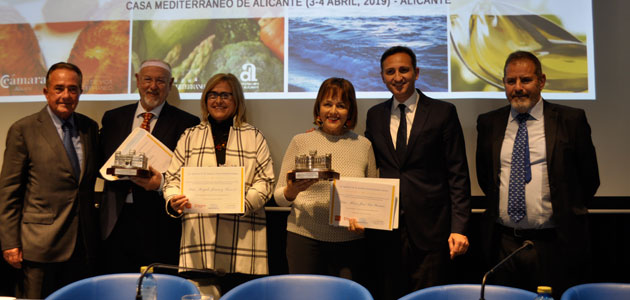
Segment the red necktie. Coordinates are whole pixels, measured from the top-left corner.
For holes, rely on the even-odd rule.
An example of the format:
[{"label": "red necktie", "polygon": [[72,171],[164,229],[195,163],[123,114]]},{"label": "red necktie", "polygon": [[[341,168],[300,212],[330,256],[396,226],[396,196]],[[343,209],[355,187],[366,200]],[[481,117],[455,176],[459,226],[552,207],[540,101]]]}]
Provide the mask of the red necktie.
[{"label": "red necktie", "polygon": [[143,129],[144,129],[149,132],[150,132],[150,121],[153,117],[154,116],[153,113],[145,112],[143,115],[144,119],[140,127]]}]

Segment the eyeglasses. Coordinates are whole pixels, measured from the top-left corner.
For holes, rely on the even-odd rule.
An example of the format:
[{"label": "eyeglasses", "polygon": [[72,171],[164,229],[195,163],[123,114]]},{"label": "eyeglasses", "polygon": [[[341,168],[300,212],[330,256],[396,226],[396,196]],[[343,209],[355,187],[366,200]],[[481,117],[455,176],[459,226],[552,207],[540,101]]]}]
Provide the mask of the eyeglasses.
[{"label": "eyeglasses", "polygon": [[233,94],[230,92],[224,92],[218,93],[213,91],[209,91],[207,95],[207,99],[210,99],[215,100],[220,97],[223,100],[229,100],[232,98]]}]

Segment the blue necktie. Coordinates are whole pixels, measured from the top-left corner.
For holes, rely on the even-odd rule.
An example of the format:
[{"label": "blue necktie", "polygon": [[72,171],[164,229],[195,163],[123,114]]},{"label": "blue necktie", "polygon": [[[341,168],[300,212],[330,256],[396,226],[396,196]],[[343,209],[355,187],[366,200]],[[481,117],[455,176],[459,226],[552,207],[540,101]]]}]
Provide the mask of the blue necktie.
[{"label": "blue necktie", "polygon": [[64,121],[62,125],[63,133],[63,144],[65,148],[68,157],[73,168],[73,173],[76,179],[79,179],[80,173],[80,167],[78,157],[72,141],[73,124],[68,121]]},{"label": "blue necktie", "polygon": [[396,150],[398,158],[400,165],[403,161],[406,153],[407,134],[406,117],[405,110],[406,106],[403,104],[399,104],[398,107],[400,110],[400,121],[397,133]]},{"label": "blue necktie", "polygon": [[529,113],[520,113],[516,118],[519,124],[513,147],[508,197],[508,214],[511,220],[516,223],[523,219],[526,214],[525,184],[531,181],[531,174],[530,157],[528,141],[528,135],[526,122],[529,117]]}]

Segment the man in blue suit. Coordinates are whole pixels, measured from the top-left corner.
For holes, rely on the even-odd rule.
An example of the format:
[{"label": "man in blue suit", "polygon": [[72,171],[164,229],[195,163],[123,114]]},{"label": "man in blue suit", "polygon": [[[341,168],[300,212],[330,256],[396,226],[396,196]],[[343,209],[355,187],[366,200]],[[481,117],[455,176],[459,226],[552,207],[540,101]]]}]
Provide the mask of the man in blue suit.
[{"label": "man in blue suit", "polygon": [[372,230],[366,232],[372,255],[371,265],[374,269],[372,291],[376,299],[396,299],[408,293],[422,288],[447,283],[449,260],[467,251],[468,240],[465,234],[470,214],[470,183],[463,134],[454,105],[428,97],[414,87],[419,75],[415,54],[409,48],[397,46],[386,50],[381,58],[381,72],[382,80],[393,95],[390,99],[373,107],[368,111],[365,136],[372,142],[380,177],[400,179],[400,208],[399,229],[391,232]]}]

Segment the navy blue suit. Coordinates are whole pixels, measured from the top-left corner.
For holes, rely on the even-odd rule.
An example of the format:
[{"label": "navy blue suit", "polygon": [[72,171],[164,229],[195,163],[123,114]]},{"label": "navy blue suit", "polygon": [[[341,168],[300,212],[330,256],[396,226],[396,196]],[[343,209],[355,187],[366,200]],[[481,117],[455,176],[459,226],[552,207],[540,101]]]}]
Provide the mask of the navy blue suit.
[{"label": "navy blue suit", "polygon": [[[428,97],[418,90],[420,95],[407,145],[407,151],[403,161],[399,161],[392,140],[390,130],[391,109],[393,98],[374,106],[368,111],[365,135],[372,143],[381,178],[400,178],[400,225],[403,245],[391,245],[398,243],[395,238],[392,242],[391,237],[398,234],[384,231],[370,231],[366,234],[372,245],[377,244],[375,251],[379,252],[384,247],[389,249],[391,255],[400,256],[400,247],[408,247],[414,252],[439,252],[449,256],[448,240],[450,233],[465,234],[470,214],[470,182],[463,133],[454,105]],[[414,253],[409,258],[413,259]]]},{"label": "navy blue suit", "polygon": [[[551,103],[543,100],[543,111],[547,167],[550,197],[553,212],[551,220],[555,226],[554,238],[548,248],[551,254],[542,254],[549,257],[550,264],[557,264],[557,267],[550,267],[550,271],[543,276],[532,275],[534,277],[549,276],[547,284],[553,284],[555,294],[584,279],[588,270],[587,266],[590,249],[587,203],[591,201],[600,184],[595,149],[591,139],[591,132],[584,110]],[[485,195],[485,212],[483,216],[483,247],[491,264],[498,262],[500,258],[496,252],[499,248],[501,235],[497,230],[496,222],[499,216],[499,176],[501,165],[500,158],[503,141],[510,112],[510,105],[481,115],[477,119],[478,135],[476,157],[477,176],[479,184]],[[543,250],[535,246],[535,250],[540,254]]]}]

